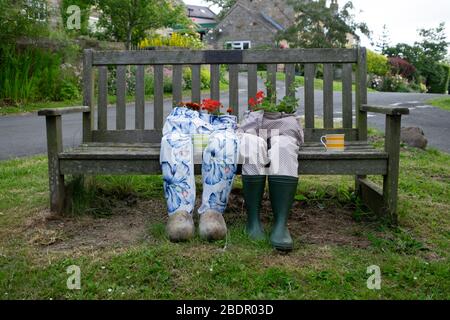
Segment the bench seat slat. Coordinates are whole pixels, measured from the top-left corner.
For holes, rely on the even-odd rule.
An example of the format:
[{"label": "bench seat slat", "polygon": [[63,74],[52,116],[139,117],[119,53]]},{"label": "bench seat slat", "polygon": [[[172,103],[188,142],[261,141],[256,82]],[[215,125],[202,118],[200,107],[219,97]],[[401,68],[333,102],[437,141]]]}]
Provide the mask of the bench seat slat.
[{"label": "bench seat slat", "polygon": [[[119,144],[115,145],[109,144],[102,145],[103,144],[86,144],[68,151],[59,154],[59,159],[86,159],[84,160],[93,159],[126,159],[159,160],[160,150],[160,144],[155,144],[135,145]],[[325,151],[323,147],[304,147],[300,150],[299,155],[300,161],[305,160],[338,160],[353,159],[357,160],[362,159],[388,159],[387,153],[363,145],[348,146],[346,151],[341,153],[329,153]]]}]

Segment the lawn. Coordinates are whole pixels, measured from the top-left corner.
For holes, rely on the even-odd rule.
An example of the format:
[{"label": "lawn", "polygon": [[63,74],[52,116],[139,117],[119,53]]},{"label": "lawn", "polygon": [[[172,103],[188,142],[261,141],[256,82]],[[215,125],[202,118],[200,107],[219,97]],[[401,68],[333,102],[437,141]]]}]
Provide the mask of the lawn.
[{"label": "lawn", "polygon": [[446,98],[441,98],[435,99],[428,101],[428,103],[443,110],[450,111],[450,97]]},{"label": "lawn", "polygon": [[[383,224],[364,209],[353,195],[353,181],[351,177],[302,177],[289,226],[297,245],[290,255],[282,255],[273,251],[268,242],[253,242],[247,239],[243,227],[246,218],[242,208],[241,183],[237,179],[226,217],[229,228],[228,240],[211,244],[198,239],[186,244],[171,244],[164,234],[165,212],[160,176],[127,177],[98,177],[84,181],[85,189],[80,188],[82,180],[72,179],[70,189],[74,199],[69,214],[57,217],[48,212],[47,159],[43,156],[0,162],[0,299],[242,299],[450,299],[449,260],[450,220],[450,155],[432,149],[425,151],[403,147],[401,154],[400,198],[399,204],[400,226],[395,228]],[[367,285],[367,267],[378,264],[382,274],[382,290],[368,290]],[[66,268],[75,264],[81,268],[81,290],[68,290]],[[381,138],[372,131],[374,144],[381,148]],[[270,226],[270,212],[264,212],[264,224]]]}]

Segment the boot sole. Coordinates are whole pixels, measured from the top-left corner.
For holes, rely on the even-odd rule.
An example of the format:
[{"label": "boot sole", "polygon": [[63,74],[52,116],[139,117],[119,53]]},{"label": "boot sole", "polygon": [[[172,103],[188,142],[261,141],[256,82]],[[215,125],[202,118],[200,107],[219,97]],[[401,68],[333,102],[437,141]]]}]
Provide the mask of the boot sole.
[{"label": "boot sole", "polygon": [[274,248],[275,249],[279,251],[285,252],[289,252],[293,251],[294,247],[293,244],[291,245],[280,244],[274,243],[273,242],[271,243]]}]

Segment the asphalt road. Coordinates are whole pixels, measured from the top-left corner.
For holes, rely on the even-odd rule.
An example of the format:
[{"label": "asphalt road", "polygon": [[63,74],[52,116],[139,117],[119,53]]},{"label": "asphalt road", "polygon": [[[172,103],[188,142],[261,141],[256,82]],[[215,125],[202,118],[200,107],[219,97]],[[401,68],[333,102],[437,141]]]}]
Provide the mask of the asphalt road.
[{"label": "asphalt road", "polygon": [[[411,114],[403,118],[402,127],[421,127],[429,141],[428,145],[450,153],[450,112],[444,111],[426,104],[427,100],[441,96],[437,95],[402,93],[369,93],[368,99],[370,104],[385,105],[397,105],[411,107]],[[46,153],[45,119],[33,113],[24,115],[0,116],[0,160]],[[63,117],[63,138],[65,147],[75,146],[81,142],[81,114],[72,114]],[[384,115],[369,114],[369,126],[384,130]],[[244,76],[240,76],[241,85],[240,96],[241,113],[245,109],[247,99],[246,80]],[[315,103],[316,115],[323,115],[323,96],[321,91],[315,91]],[[341,93],[334,93],[335,118],[339,120],[342,116]],[[130,103],[127,107],[127,129],[134,129],[134,105]],[[153,121],[153,104],[149,101],[146,105],[146,127],[151,128]],[[108,110],[109,128],[114,129],[115,121],[115,108],[111,106]],[[166,115],[170,112],[172,105],[170,100],[166,100],[164,108]],[[225,91],[220,99],[228,107],[228,95]],[[281,97],[284,90],[283,83],[279,81],[277,88]],[[303,97],[304,93],[301,87],[296,96]],[[258,88],[263,88],[261,80]],[[298,113],[302,113],[302,107]]]}]

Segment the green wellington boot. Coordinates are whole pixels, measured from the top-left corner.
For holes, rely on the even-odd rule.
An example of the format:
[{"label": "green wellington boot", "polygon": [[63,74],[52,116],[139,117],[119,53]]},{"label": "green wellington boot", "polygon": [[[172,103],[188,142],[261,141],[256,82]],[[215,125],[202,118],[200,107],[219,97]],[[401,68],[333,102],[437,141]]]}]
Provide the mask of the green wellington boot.
[{"label": "green wellington boot", "polygon": [[266,181],[266,176],[242,176],[244,199],[247,212],[247,224],[246,229],[247,233],[251,239],[258,241],[265,239],[265,235],[263,227],[261,223],[260,216],[261,204],[264,192]]},{"label": "green wellington boot", "polygon": [[296,193],[298,182],[298,178],[283,176],[269,176],[269,186],[270,198],[275,221],[274,224],[270,239],[274,248],[280,251],[293,251],[293,241],[287,227],[288,219]]}]

